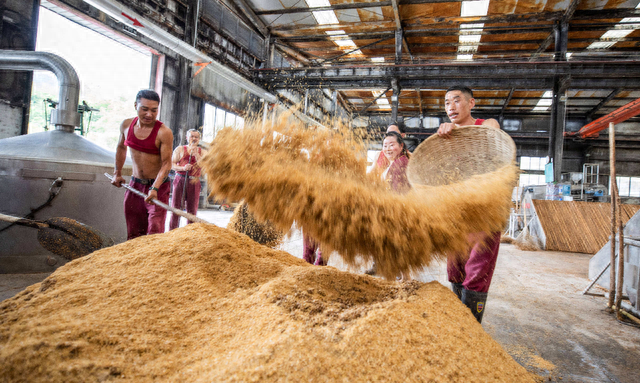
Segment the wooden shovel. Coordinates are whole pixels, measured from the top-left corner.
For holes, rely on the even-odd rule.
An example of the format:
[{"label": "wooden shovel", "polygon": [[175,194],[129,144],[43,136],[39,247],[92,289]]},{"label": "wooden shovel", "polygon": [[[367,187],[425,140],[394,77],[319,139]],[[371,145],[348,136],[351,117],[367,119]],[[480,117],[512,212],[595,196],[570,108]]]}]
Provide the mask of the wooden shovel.
[{"label": "wooden shovel", "polygon": [[[166,210],[178,215],[187,218],[190,222],[211,223],[194,215],[173,207],[162,202],[156,199],[152,199],[150,202]],[[124,183],[123,182],[122,186],[129,191],[145,199],[149,196],[148,195]],[[108,173],[103,173],[107,178],[112,181],[114,177]]]}]

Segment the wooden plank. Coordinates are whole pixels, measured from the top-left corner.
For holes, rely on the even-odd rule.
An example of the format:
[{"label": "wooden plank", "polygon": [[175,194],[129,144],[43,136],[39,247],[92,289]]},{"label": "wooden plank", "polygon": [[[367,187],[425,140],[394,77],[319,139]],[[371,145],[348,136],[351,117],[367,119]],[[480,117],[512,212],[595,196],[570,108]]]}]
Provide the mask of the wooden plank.
[{"label": "wooden plank", "polygon": [[[594,254],[602,248],[609,240],[610,224],[610,204],[590,202],[533,200],[538,218],[546,236],[546,249],[553,251],[562,251]],[[622,220],[624,225],[640,209],[640,205],[632,205],[622,204]]]}]

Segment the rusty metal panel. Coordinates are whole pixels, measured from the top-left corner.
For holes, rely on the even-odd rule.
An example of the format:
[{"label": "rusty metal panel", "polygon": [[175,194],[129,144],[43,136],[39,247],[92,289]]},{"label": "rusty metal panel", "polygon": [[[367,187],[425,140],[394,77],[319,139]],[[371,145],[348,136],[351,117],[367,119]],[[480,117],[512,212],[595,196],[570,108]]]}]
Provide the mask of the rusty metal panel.
[{"label": "rusty metal panel", "polygon": [[357,12],[361,21],[365,22],[378,21],[384,20],[385,16],[383,9],[383,7],[376,7],[372,8],[358,9]]}]

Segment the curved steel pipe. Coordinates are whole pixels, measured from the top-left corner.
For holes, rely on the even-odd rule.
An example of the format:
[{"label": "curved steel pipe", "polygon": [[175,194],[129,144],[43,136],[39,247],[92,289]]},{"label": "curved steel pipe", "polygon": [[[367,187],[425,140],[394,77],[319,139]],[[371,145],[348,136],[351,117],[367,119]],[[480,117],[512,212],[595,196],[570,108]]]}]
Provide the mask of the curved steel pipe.
[{"label": "curved steel pipe", "polygon": [[59,87],[59,105],[51,114],[51,122],[56,126],[56,130],[61,130],[73,132],[75,128],[80,125],[80,116],[77,109],[79,100],[80,83],[76,72],[69,62],[57,55],[51,53],[43,52],[12,50],[0,50],[0,69],[13,70],[47,70],[53,72],[58,79]]}]

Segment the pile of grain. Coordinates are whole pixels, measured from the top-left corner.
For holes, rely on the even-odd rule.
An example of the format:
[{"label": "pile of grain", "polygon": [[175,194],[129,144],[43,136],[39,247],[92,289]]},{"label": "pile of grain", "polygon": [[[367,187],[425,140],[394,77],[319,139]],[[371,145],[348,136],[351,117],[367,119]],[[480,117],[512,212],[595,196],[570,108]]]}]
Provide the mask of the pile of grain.
[{"label": "pile of grain", "polygon": [[534,379],[504,351],[481,327],[453,294],[440,284],[398,283],[339,271],[330,267],[315,267],[285,253],[259,245],[243,235],[215,226],[196,223],[164,234],[141,237],[73,261],[59,269],[43,282],[32,286],[16,296],[0,304],[0,375],[5,382],[84,382],[107,381],[156,382],[341,381],[530,382]]},{"label": "pile of grain", "polygon": [[518,171],[515,166],[507,166],[494,172],[476,176],[459,183],[436,187],[416,187],[409,194],[399,195],[386,189],[386,185],[377,178],[370,178],[365,174],[366,162],[363,143],[354,135],[337,131],[310,131],[282,119],[276,127],[264,129],[247,124],[244,130],[225,129],[219,132],[202,164],[213,194],[233,200],[245,200],[258,219],[272,221],[280,230],[287,231],[295,221],[312,237],[319,241],[327,253],[336,250],[348,264],[355,264],[361,255],[365,261],[375,260],[379,274],[389,278],[419,270],[436,258],[465,253],[468,248],[467,233],[502,231],[509,214],[511,193]]},{"label": "pile of grain", "polygon": [[267,221],[262,222],[257,220],[254,215],[250,212],[246,203],[242,202],[236,208],[227,226],[227,228],[246,235],[260,244],[273,248],[277,247],[281,244],[284,237],[284,233],[276,228],[271,222]]}]

